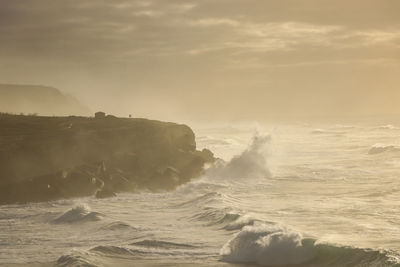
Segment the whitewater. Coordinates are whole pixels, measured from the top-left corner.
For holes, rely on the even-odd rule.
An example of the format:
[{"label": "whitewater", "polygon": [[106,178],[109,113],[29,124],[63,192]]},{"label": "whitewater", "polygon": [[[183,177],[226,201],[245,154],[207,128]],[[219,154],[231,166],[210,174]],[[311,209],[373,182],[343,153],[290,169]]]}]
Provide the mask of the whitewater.
[{"label": "whitewater", "polygon": [[235,125],[210,127],[199,126],[195,128],[197,147],[211,149],[221,160],[214,166],[209,166],[205,175],[170,192],[143,192],[136,194],[118,194],[116,198],[98,199],[93,197],[38,203],[0,206],[0,266],[255,266],[400,266],[400,128],[394,123],[360,123],[344,124],[315,123],[311,124]]}]

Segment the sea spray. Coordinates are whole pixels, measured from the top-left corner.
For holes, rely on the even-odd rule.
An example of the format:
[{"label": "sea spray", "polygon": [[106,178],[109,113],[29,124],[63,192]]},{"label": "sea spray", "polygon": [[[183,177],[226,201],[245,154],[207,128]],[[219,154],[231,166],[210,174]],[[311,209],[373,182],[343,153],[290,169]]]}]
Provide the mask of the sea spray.
[{"label": "sea spray", "polygon": [[261,135],[257,133],[253,138],[251,143],[249,147],[240,154],[234,157],[227,163],[221,161],[214,167],[208,169],[206,174],[208,177],[222,179],[234,179],[257,178],[267,178],[271,176],[271,174],[267,164],[266,153],[266,149],[271,139],[270,135]]}]

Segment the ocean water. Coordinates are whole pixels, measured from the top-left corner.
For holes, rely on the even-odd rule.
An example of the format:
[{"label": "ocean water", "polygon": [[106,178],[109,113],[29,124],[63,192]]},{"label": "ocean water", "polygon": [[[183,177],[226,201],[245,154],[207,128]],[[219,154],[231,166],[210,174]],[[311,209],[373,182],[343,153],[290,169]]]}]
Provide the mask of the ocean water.
[{"label": "ocean water", "polygon": [[273,266],[397,266],[400,259],[400,129],[396,126],[378,123],[344,125],[330,124],[244,125],[195,128],[199,148],[207,147],[225,161],[209,168],[206,175],[171,192],[128,194],[119,194],[116,198],[104,199],[86,198],[20,205],[0,205],[0,265],[5,266],[250,266],[254,265]]}]

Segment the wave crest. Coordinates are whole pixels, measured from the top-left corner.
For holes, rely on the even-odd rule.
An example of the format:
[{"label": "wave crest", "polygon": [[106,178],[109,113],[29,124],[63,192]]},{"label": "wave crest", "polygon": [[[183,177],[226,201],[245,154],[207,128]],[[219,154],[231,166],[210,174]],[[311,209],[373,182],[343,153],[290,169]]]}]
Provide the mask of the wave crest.
[{"label": "wave crest", "polygon": [[328,244],[319,244],[313,239],[303,239],[301,234],[283,227],[274,226],[270,226],[263,224],[255,224],[252,226],[246,226],[230,240],[224,245],[220,252],[223,261],[241,263],[253,263],[266,266],[284,266],[288,265],[301,266],[399,266],[395,257],[386,252],[350,247],[340,246],[336,246]]},{"label": "wave crest", "polygon": [[232,262],[242,262],[255,263],[263,265],[270,265],[275,266],[304,263],[308,261],[314,257],[314,251],[310,248],[306,247],[302,245],[302,236],[298,233],[282,228],[268,226],[261,224],[260,225],[246,226],[228,242],[223,247],[220,253],[222,257],[223,261]]},{"label": "wave crest", "polygon": [[368,154],[372,155],[377,154],[383,153],[386,152],[391,152],[400,151],[400,148],[394,145],[387,145],[379,143],[378,143],[374,145],[369,149]]},{"label": "wave crest", "polygon": [[101,220],[102,214],[97,212],[92,212],[90,211],[90,207],[87,205],[79,205],[71,209],[52,221],[52,223],[58,224],[67,223],[85,222],[90,221],[97,221]]},{"label": "wave crest", "polygon": [[108,224],[101,227],[99,228],[102,230],[118,231],[131,230],[138,230],[138,229],[128,224],[123,222],[117,221],[118,222],[113,222]]},{"label": "wave crest", "polygon": [[[246,226],[249,226],[254,225],[257,223],[263,222],[261,220],[257,219],[254,218],[248,215],[242,215],[244,216],[239,216],[224,227],[225,230],[229,230],[230,231],[235,230],[239,230]],[[262,223],[266,223],[265,221]]]},{"label": "wave crest", "polygon": [[56,266],[61,267],[74,266],[93,267],[99,266],[97,264],[93,263],[89,260],[84,258],[85,257],[74,255],[63,255],[58,260],[57,259]]}]

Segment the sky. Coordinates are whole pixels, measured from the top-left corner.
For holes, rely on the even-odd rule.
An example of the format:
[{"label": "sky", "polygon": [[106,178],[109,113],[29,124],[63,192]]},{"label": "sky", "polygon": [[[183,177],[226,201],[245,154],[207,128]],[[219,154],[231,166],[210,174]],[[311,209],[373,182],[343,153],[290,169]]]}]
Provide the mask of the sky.
[{"label": "sky", "polygon": [[0,83],[32,84],[52,86],[74,95],[94,110],[103,110],[109,113],[172,120],[262,120],[270,116],[299,115],[310,116],[321,115],[350,116],[400,113],[400,1],[396,0],[141,0],[34,0],[0,0]]}]

